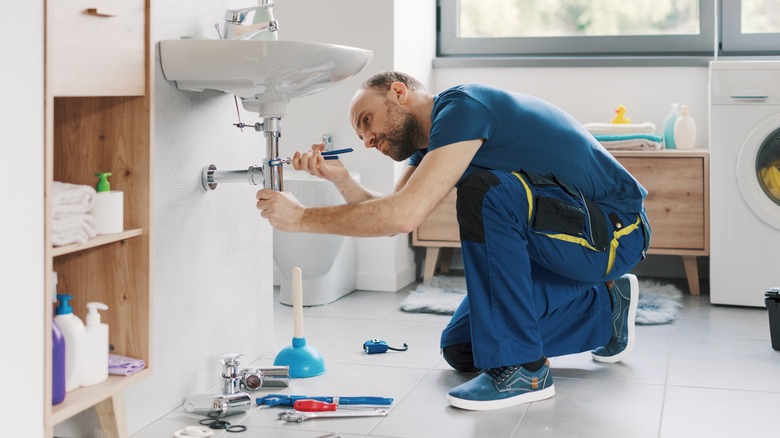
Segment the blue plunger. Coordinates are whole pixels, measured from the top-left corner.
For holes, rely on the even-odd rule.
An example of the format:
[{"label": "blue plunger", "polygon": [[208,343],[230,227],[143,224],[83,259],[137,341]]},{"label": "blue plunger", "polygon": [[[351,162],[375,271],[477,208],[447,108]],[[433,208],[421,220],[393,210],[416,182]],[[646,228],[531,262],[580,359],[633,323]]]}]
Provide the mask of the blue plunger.
[{"label": "blue plunger", "polygon": [[322,374],[326,371],[323,357],[314,347],[307,345],[303,332],[302,278],[302,272],[299,267],[294,267],[292,272],[293,313],[294,319],[294,335],[291,346],[286,347],[278,353],[273,364],[279,366],[288,366],[290,378],[302,378],[318,376]]}]

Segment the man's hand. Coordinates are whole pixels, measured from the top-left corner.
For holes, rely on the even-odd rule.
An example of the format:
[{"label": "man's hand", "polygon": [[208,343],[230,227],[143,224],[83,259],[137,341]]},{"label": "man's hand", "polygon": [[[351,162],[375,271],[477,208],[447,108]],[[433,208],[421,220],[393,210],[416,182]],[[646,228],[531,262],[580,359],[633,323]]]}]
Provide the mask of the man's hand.
[{"label": "man's hand", "polygon": [[262,189],[257,192],[256,196],[257,202],[256,206],[261,213],[262,217],[268,219],[269,223],[275,228],[281,231],[294,232],[302,231],[302,219],[305,208],[297,200],[294,196],[286,192],[278,192],[271,189]]},{"label": "man's hand", "polygon": [[293,167],[297,170],[301,170],[334,183],[338,184],[350,178],[348,170],[344,166],[339,160],[325,160],[321,154],[325,147],[325,143],[313,144],[310,150],[303,153],[296,151],[292,158]]}]

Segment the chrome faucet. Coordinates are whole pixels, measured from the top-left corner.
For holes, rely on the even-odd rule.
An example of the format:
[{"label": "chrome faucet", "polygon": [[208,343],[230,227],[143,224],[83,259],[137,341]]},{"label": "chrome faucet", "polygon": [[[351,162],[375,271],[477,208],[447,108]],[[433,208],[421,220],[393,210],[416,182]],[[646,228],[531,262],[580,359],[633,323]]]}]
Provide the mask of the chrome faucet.
[{"label": "chrome faucet", "polygon": [[251,7],[227,10],[225,16],[224,32],[222,36],[225,39],[240,39],[238,40],[252,39],[264,33],[275,36],[274,32],[278,31],[278,23],[273,16],[273,0],[258,0],[258,5]]}]

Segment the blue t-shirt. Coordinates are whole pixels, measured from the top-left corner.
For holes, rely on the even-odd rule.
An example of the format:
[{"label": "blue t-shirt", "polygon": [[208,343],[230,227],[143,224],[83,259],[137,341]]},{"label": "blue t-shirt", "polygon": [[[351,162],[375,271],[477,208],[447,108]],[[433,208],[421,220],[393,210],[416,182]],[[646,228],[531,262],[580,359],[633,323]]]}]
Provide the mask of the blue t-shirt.
[{"label": "blue t-shirt", "polygon": [[435,96],[432,114],[432,124],[428,148],[416,152],[410,157],[409,164],[417,167],[428,151],[457,142],[478,139],[485,139],[461,179],[478,170],[524,171],[541,175],[553,175],[559,180],[575,187],[586,197],[624,212],[641,212],[643,200],[648,193],[605,148],[578,122],[562,110],[547,102],[525,94],[513,93],[480,84],[468,84],[451,88]]}]

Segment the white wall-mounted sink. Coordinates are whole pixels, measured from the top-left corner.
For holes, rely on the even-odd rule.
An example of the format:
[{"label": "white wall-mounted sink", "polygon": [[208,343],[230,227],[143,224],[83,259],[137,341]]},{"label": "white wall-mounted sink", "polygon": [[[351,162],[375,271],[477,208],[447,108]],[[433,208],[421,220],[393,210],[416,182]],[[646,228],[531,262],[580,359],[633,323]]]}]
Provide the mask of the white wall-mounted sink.
[{"label": "white wall-mounted sink", "polygon": [[175,82],[180,90],[198,91],[213,89],[240,96],[245,110],[257,112],[262,116],[285,116],[290,99],[320,92],[337,82],[353,76],[362,70],[372,58],[373,51],[332,44],[282,41],[189,39],[159,41],[162,71],[167,80]]}]

